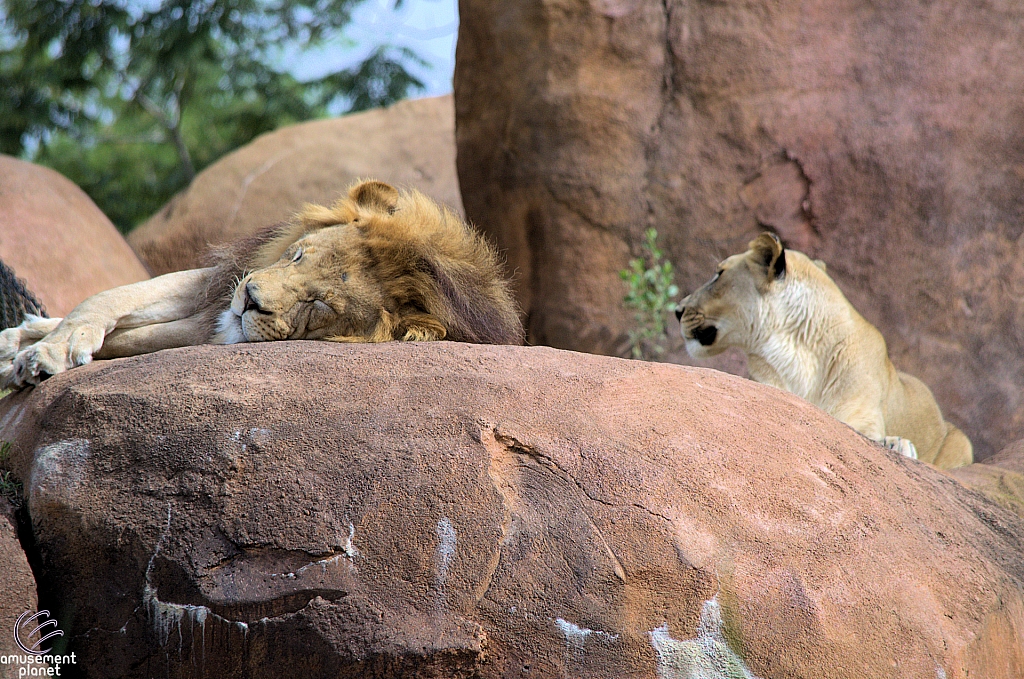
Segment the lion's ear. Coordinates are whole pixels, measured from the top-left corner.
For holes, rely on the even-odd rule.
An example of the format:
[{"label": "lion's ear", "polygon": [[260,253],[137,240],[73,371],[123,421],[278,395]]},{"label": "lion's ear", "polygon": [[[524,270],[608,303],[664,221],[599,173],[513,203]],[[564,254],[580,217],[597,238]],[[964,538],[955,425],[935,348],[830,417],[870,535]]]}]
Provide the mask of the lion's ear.
[{"label": "lion's ear", "polygon": [[765,267],[769,280],[782,277],[785,273],[786,269],[785,250],[780,240],[775,234],[765,232],[749,243],[749,248],[753,251],[755,261]]},{"label": "lion's ear", "polygon": [[372,180],[362,182],[352,187],[349,192],[349,198],[359,206],[388,214],[393,214],[397,208],[399,193],[397,189],[390,185],[380,181]]},{"label": "lion's ear", "polygon": [[827,263],[820,259],[814,259],[813,262],[820,270],[827,273]]}]

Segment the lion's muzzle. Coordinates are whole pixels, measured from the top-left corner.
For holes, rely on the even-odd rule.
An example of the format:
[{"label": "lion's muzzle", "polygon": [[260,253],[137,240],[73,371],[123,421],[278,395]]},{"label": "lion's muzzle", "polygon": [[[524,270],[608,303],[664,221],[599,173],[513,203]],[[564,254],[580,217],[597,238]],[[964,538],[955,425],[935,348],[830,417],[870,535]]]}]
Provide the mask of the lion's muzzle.
[{"label": "lion's muzzle", "polygon": [[254,311],[258,313],[266,315],[271,313],[261,304],[258,292],[251,281],[244,285],[242,292],[242,302],[243,314],[247,312]]}]

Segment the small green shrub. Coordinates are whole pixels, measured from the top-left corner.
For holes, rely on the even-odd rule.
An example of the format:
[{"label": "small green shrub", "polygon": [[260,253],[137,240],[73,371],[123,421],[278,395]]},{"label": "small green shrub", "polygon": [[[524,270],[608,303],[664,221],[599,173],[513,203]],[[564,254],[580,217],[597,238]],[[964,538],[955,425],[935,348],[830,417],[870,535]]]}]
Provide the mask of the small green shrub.
[{"label": "small green shrub", "polygon": [[672,263],[664,259],[664,255],[657,245],[657,231],[651,227],[645,232],[644,257],[630,260],[629,268],[620,271],[620,276],[628,288],[623,303],[634,312],[636,327],[629,331],[631,355],[634,359],[655,360],[665,353],[668,325],[667,320],[675,305],[675,297],[680,293],[674,282],[674,272]]}]

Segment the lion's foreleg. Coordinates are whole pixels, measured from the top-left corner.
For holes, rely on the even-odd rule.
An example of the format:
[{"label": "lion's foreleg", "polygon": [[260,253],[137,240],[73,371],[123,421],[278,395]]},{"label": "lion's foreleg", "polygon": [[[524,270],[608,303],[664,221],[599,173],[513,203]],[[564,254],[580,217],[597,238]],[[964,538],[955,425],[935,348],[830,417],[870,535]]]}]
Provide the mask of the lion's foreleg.
[{"label": "lion's foreleg", "polygon": [[207,323],[198,314],[185,318],[166,322],[131,328],[118,328],[107,335],[102,346],[93,356],[98,359],[108,359],[149,353],[165,349],[195,345],[196,338],[211,334]]},{"label": "lion's foreleg", "polygon": [[61,318],[45,318],[34,316],[27,316],[25,320],[18,326],[0,331],[0,363],[12,361],[19,351],[45,336],[54,330],[62,320]]},{"label": "lion's foreleg", "polygon": [[13,362],[18,353],[30,346],[50,333],[58,326],[62,319],[58,318],[43,318],[29,315],[21,324],[15,327],[6,329],[0,332],[0,388],[4,388],[11,384],[11,376],[13,372]]},{"label": "lion's foreleg", "polygon": [[[0,386],[22,387],[76,366],[90,362],[103,346],[106,337],[116,330],[138,328],[175,321],[191,316],[211,279],[214,268],[178,272],[101,292],[85,300],[62,320],[43,338],[18,352],[9,368],[0,367]],[[119,356],[152,351],[145,343],[131,352],[123,342]]]},{"label": "lion's foreleg", "polygon": [[404,316],[401,320],[395,333],[395,338],[404,341],[435,341],[442,340],[448,335],[445,327],[434,315],[422,313],[412,313]]}]

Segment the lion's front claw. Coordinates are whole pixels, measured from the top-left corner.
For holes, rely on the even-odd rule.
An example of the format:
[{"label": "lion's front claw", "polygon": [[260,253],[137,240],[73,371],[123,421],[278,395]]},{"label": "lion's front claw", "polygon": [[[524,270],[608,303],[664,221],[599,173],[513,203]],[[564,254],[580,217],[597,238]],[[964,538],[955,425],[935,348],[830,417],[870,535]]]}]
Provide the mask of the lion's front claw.
[{"label": "lion's front claw", "polygon": [[66,370],[71,366],[65,344],[55,344],[40,342],[29,347],[18,354],[13,363],[11,381],[11,386],[18,388],[37,385],[43,380]]},{"label": "lion's front claw", "polygon": [[75,328],[67,335],[59,331],[27,347],[18,353],[13,362],[10,386],[20,388],[31,385],[37,385],[47,378],[65,371],[73,367],[84,365],[91,362],[94,354],[102,345],[105,334],[102,327],[90,324],[86,324]]},{"label": "lion's front claw", "polygon": [[29,315],[19,326],[6,329],[0,332],[0,389],[19,388],[31,383],[31,375],[24,361],[18,362],[17,357],[26,351],[38,341],[57,328],[61,321],[61,318],[43,318]]}]

